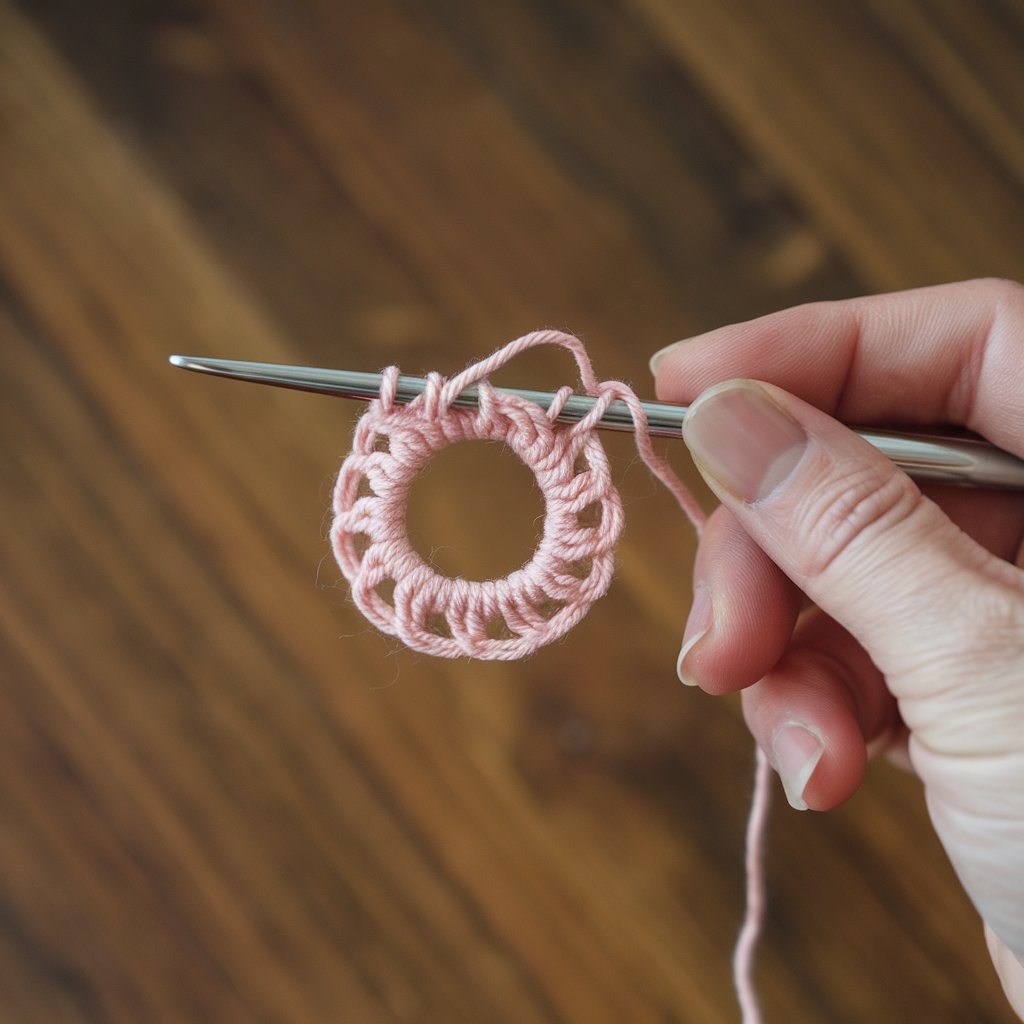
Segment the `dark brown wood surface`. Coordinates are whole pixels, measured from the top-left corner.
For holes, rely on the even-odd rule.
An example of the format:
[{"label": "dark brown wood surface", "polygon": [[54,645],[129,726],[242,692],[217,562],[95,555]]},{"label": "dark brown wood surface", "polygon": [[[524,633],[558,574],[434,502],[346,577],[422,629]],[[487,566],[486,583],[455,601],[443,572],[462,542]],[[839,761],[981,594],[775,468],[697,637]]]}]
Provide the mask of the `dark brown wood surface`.
[{"label": "dark brown wood surface", "polygon": [[[683,691],[672,671],[689,600],[693,534],[620,436],[608,441],[629,521],[612,592],[566,640],[519,664],[447,663],[412,654],[367,628],[353,607],[324,542],[331,482],[359,410],[341,401],[198,378],[165,365],[171,351],[367,369],[398,361],[406,371],[453,370],[519,333],[549,323],[584,335],[601,376],[627,378],[649,394],[648,354],[677,337],[795,303],[988,274],[1024,278],[1024,12],[1016,0],[514,0],[492,4],[453,0],[0,0],[0,1022],[86,1022],[718,1022],[736,1019],[728,962],[742,910],[742,845],[753,754],[735,702]],[[775,809],[768,866],[772,909],[757,974],[769,1022],[1009,1022],[975,919],[930,831],[915,780],[880,764],[851,803],[827,816]],[[540,507],[527,472],[512,459],[470,446],[442,457],[413,493],[417,538],[448,572],[504,574],[530,553]],[[503,378],[544,386],[566,378],[565,360],[530,355]],[[672,446],[679,470],[694,480],[681,445]]]}]

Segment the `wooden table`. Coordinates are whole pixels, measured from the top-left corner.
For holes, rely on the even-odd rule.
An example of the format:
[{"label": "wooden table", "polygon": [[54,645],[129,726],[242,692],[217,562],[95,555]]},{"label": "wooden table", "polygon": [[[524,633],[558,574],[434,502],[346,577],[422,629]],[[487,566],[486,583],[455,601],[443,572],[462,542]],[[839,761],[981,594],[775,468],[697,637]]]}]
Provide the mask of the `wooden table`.
[{"label": "wooden table", "polygon": [[[630,379],[648,394],[647,355],[674,338],[791,304],[987,274],[1024,278],[1024,16],[1015,0],[515,0],[494,4],[435,0],[0,0],[0,1020],[7,1022],[718,1022],[736,1019],[728,959],[742,910],[742,842],[753,754],[735,701],[682,690],[672,670],[688,605],[693,534],[638,461],[628,436],[608,442],[629,519],[612,592],[568,638],[520,664],[448,663],[412,654],[365,626],[324,543],[331,485],[358,409],[340,401],[197,378],[167,367],[171,351],[365,369],[450,370],[543,323],[583,334],[602,376]],[[769,857],[771,915],[757,972],[769,1022],[1009,1022],[974,916],[929,828],[916,781],[881,764],[849,805],[827,816],[775,810]],[[413,492],[416,535],[447,572],[505,573],[530,553],[540,505],[524,468],[482,445],[443,457]],[[503,378],[540,387],[566,379],[565,359],[527,356]],[[694,482],[682,445],[671,446],[676,465]]]}]

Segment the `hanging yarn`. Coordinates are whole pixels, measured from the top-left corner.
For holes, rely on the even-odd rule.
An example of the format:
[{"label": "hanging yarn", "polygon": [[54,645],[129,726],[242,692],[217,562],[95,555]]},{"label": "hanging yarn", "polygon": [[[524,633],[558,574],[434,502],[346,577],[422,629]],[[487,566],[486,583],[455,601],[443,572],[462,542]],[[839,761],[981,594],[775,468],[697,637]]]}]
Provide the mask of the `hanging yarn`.
[{"label": "hanging yarn", "polygon": [[[642,460],[673,495],[699,535],[707,519],[704,512],[665,459],[654,451],[643,406],[631,387],[619,381],[598,382],[583,343],[574,336],[550,330],[527,333],[449,379],[429,373],[423,393],[405,406],[396,402],[398,367],[384,369],[380,393],[357,424],[351,453],[344,461],[334,491],[333,550],[358,607],[373,625],[415,650],[435,656],[501,660],[520,659],[569,632],[609,588],[614,568],[614,553],[623,525],[623,508],[595,427],[613,401],[625,402],[634,421],[636,445]],[[447,446],[466,440],[501,441],[532,470],[545,502],[543,534],[530,562],[501,579],[478,581],[440,575],[418,554],[409,540],[406,513],[412,483],[434,455]],[[760,1012],[752,980],[753,954],[765,915],[762,855],[770,790],[770,768],[758,750],[754,795],[747,832],[747,912],[733,958],[734,981],[745,1024],[760,1024]],[[547,410],[523,397],[494,389],[488,375],[524,350],[543,345],[560,346],[574,355],[584,392],[596,400],[585,417],[569,425],[556,422],[574,389],[559,388]],[[453,404],[462,391],[476,384],[478,405],[467,409]]]}]

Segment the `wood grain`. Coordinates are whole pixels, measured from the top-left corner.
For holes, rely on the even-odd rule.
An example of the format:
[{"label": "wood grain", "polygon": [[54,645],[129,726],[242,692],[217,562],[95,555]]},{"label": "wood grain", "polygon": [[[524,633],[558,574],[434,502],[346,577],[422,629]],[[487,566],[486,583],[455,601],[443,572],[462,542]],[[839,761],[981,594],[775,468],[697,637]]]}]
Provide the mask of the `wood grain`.
[{"label": "wood grain", "polygon": [[[416,656],[368,630],[351,605],[324,542],[330,484],[358,410],[332,400],[194,378],[166,367],[170,351],[362,368],[454,369],[518,333],[549,323],[582,333],[601,375],[645,382],[648,353],[678,336],[802,301],[986,274],[1024,278],[1024,19],[1011,1],[679,0],[334,3],[329,0],[0,0],[0,1020],[18,1022],[715,1022],[735,1018],[727,963],[742,910],[742,837],[753,758],[736,702],[680,692],[672,667],[688,603],[693,538],[622,437],[608,441],[629,521],[614,589],[568,639],[517,665],[448,664]],[[771,917],[758,972],[769,1021],[1009,1021],[972,913],[930,831],[915,781],[880,765],[851,804],[825,817],[775,812],[770,849]],[[502,572],[524,556],[536,534],[537,498],[509,459],[484,450],[452,454],[416,487],[415,530],[454,570]],[[508,380],[561,383],[566,363],[537,353],[505,373]]]}]

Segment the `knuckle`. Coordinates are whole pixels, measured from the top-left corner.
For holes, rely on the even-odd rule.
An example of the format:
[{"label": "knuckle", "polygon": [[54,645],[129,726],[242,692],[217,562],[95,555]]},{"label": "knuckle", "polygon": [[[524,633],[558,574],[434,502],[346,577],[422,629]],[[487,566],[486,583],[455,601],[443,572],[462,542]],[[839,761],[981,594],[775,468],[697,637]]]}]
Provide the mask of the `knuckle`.
[{"label": "knuckle", "polygon": [[807,503],[799,527],[804,540],[804,571],[809,579],[818,580],[840,569],[847,556],[862,544],[871,542],[913,515],[924,500],[920,492],[904,475],[875,465],[870,465],[835,475],[823,481]]}]

